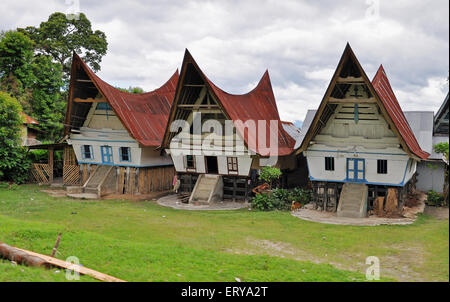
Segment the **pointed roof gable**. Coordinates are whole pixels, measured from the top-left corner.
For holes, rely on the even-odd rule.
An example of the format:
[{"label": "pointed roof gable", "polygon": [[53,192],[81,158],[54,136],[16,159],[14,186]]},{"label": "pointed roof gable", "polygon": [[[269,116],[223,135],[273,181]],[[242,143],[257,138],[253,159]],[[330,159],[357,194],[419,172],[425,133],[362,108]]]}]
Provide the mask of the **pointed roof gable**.
[{"label": "pointed roof gable", "polygon": [[426,159],[429,155],[428,153],[422,150],[396,98],[388,79],[384,69],[381,64],[378,70],[372,81],[372,84],[381,100],[390,117],[393,121],[402,138],[403,138],[411,152],[417,156],[422,159]]},{"label": "pointed roof gable", "polygon": [[[332,98],[332,93],[335,93],[335,89],[338,79],[342,83],[353,83],[357,82],[365,84],[370,94],[370,102],[376,103],[379,107],[382,114],[393,131],[397,135],[404,150],[411,156],[417,159],[425,159],[430,155],[421,150],[394,95],[387,79],[381,72],[374,77],[374,86],[370,81],[355,55],[348,42],[325,94],[301,144],[296,153],[299,153],[305,150],[314,136],[318,133],[331,115],[334,109],[330,108],[332,102],[337,100]],[[352,76],[351,74],[357,74],[357,77]],[[386,81],[388,85],[381,83]],[[323,115],[326,120],[322,120]]]},{"label": "pointed roof gable", "polygon": [[[167,82],[157,89],[150,92],[135,94],[122,91],[110,85],[99,78],[76,53],[74,53],[72,62],[71,79],[69,93],[69,102],[66,117],[66,125],[70,124],[70,118],[73,99],[73,92],[75,83],[76,71],[79,68],[83,69],[98,90],[110,105],[113,110],[131,136],[143,146],[150,146],[159,147],[162,141],[174,95],[179,76],[177,69]],[[66,135],[69,129],[66,127]]]},{"label": "pointed roof gable", "polygon": [[[276,135],[278,140],[278,145],[275,151],[272,147],[270,151],[265,148],[261,149],[258,145],[258,129],[246,131],[244,125],[236,124],[235,126],[240,135],[244,140],[247,146],[249,146],[249,141],[256,140],[256,150],[251,150],[263,156],[274,155],[282,156],[292,154],[295,143],[294,139],[284,131],[279,115],[268,71],[266,71],[255,88],[248,93],[240,95],[227,93],[214,84],[201,70],[188,50],[186,49],[180,74],[180,79],[177,86],[174,103],[172,107],[164,139],[163,145],[167,147],[171,136],[168,132],[171,121],[174,119],[176,108],[178,104],[182,87],[185,80],[188,64],[192,65],[208,89],[219,104],[227,118],[234,121],[241,121],[244,123],[249,120],[253,120],[257,126],[259,121],[266,121],[266,144],[269,145],[271,136]],[[278,125],[278,132],[270,131],[270,120],[275,120]]]},{"label": "pointed roof gable", "polygon": [[20,113],[23,118],[24,122],[22,123],[27,124],[33,124],[38,125],[39,123],[34,119],[23,112]]}]

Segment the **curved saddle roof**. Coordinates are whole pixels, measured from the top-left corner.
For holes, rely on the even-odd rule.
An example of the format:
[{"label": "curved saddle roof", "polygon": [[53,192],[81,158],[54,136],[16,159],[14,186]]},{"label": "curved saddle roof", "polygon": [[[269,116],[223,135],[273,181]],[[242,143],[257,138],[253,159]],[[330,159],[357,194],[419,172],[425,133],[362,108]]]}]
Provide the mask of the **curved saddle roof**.
[{"label": "curved saddle roof", "polygon": [[401,108],[396,98],[388,79],[385,70],[381,64],[372,81],[372,85],[380,98],[389,115],[393,121],[399,132],[411,151],[413,153],[417,156],[422,159],[428,158],[430,154],[422,150]]},{"label": "curved saddle roof", "polygon": [[[143,146],[152,146],[159,147],[162,141],[167,123],[170,110],[173,100],[179,76],[177,69],[167,82],[157,89],[150,92],[135,94],[122,91],[110,85],[98,77],[76,53],[74,53],[72,63],[73,67],[78,65],[83,69],[99,91],[110,105],[115,113],[131,136]],[[71,78],[76,75],[72,72]],[[71,86],[74,84],[71,79]]]},{"label": "curved saddle roof", "polygon": [[[198,66],[188,50],[186,50],[180,75],[181,80],[177,88],[177,92],[183,88],[183,84],[184,74],[186,73],[188,64],[192,64],[202,80],[212,93],[229,119],[235,122],[242,121],[242,123],[235,123],[235,126],[240,135],[244,140],[248,148],[262,156],[282,156],[291,154],[294,150],[295,140],[284,130],[277,107],[268,71],[266,71],[255,88],[248,93],[239,95],[227,93],[208,79]],[[179,101],[177,93],[169,122],[173,119],[177,105]],[[248,121],[254,121],[256,128],[246,128],[244,124]],[[269,143],[277,139],[277,145],[273,146]],[[258,140],[265,136],[265,143]],[[259,122],[262,126],[257,126]]]}]

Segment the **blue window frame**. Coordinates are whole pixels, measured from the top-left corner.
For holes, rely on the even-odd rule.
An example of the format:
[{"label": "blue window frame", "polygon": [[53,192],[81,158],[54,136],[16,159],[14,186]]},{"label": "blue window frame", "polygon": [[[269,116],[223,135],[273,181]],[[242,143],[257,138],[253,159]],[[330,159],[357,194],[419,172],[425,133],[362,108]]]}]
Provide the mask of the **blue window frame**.
[{"label": "blue window frame", "polygon": [[130,147],[119,147],[119,155],[120,161],[131,162],[131,151]]},{"label": "blue window frame", "polygon": [[102,163],[107,164],[112,164],[113,162],[113,158],[112,147],[110,146],[101,146],[102,162]]},{"label": "blue window frame", "polygon": [[110,107],[109,103],[103,102],[102,103],[98,103],[96,109],[99,110],[110,110],[108,111],[112,110],[111,105]]},{"label": "blue window frame", "polygon": [[364,182],[365,180],[365,160],[361,159],[347,158],[347,181],[354,182]]},{"label": "blue window frame", "polygon": [[82,159],[92,159],[94,158],[93,154],[93,150],[92,145],[82,145],[81,147],[81,151]]}]

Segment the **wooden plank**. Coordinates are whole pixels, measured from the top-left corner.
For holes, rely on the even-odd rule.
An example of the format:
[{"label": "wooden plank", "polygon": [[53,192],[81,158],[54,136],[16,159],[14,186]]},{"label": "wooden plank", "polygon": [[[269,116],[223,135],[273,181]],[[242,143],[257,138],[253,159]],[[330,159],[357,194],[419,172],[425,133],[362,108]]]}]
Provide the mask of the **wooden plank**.
[{"label": "wooden plank", "polygon": [[354,103],[361,104],[372,103],[376,103],[376,99],[374,97],[368,98],[347,98],[341,99],[330,97],[328,102],[331,104],[335,104]]},{"label": "wooden plank", "polygon": [[90,98],[86,99],[76,98],[75,97],[74,102],[81,103],[95,103],[93,102],[103,103],[107,101],[104,99],[96,99]]},{"label": "wooden plank", "polygon": [[80,274],[87,275],[99,280],[109,282],[127,282],[122,280],[100,272],[75,264],[74,264],[49,256],[48,256],[23,249],[15,248],[32,256],[40,258],[48,263],[62,268],[75,270],[79,272]]},{"label": "wooden plank", "polygon": [[339,77],[337,78],[336,82],[339,83],[346,83],[344,84],[356,83],[358,84],[365,83],[363,78],[361,77],[354,77],[350,76],[345,78]]}]

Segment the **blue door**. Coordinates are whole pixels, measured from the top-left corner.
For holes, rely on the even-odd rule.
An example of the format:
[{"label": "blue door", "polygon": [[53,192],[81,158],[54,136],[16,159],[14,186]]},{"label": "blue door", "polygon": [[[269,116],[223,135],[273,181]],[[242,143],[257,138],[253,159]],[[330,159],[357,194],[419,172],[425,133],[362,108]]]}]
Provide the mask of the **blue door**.
[{"label": "blue door", "polygon": [[101,146],[101,150],[102,160],[103,164],[111,164],[113,163],[113,159],[112,148],[111,146]]},{"label": "blue door", "polygon": [[359,159],[347,158],[347,181],[354,182],[364,182],[365,180],[365,160],[363,159]]}]

